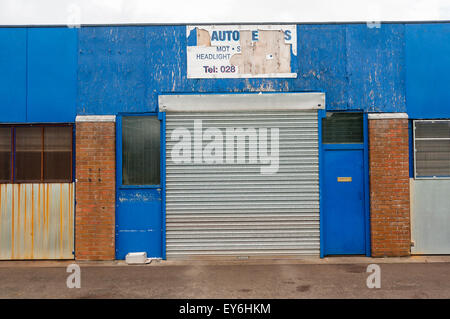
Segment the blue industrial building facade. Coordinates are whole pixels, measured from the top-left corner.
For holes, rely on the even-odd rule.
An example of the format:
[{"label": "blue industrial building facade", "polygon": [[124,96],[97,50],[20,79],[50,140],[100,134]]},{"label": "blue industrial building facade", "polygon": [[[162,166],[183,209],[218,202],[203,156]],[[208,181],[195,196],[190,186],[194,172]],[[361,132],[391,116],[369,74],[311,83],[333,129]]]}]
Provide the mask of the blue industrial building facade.
[{"label": "blue industrial building facade", "polygon": [[[159,110],[158,96],[170,94],[189,94],[292,93],[323,92],[326,98],[326,111],[353,111],[367,113],[407,113],[409,119],[450,119],[450,23],[394,23],[377,26],[364,24],[297,24],[297,78],[187,79],[187,41],[185,25],[95,26],[83,26],[79,28],[49,27],[0,28],[0,123],[74,123],[76,116],[94,115],[157,114]],[[367,140],[365,140],[365,153],[367,158]],[[411,178],[413,164],[411,155]],[[411,127],[411,146],[413,136]]]}]

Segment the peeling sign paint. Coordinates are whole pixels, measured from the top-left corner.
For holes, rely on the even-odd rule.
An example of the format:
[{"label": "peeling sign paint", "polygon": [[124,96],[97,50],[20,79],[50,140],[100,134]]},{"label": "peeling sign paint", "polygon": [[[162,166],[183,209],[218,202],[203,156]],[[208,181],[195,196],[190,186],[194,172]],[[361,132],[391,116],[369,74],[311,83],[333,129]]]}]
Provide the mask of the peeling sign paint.
[{"label": "peeling sign paint", "polygon": [[159,201],[161,200],[160,195],[161,190],[155,190],[157,194],[149,193],[130,193],[126,195],[128,196],[118,196],[118,201],[122,203],[125,202],[142,202],[158,200]]},{"label": "peeling sign paint", "polygon": [[74,208],[73,183],[56,183],[54,184],[0,184],[0,260],[21,259],[74,259],[72,252],[74,248],[73,234],[74,220]]},{"label": "peeling sign paint", "polygon": [[242,31],[240,43],[242,49],[242,53],[236,54],[231,57],[230,62],[232,65],[236,65],[242,73],[255,75],[262,74],[275,74],[279,73],[283,74],[287,74],[291,73],[291,67],[290,63],[291,53],[291,44],[285,44],[284,33],[281,31],[259,31],[259,42],[251,42],[252,35],[250,31]]},{"label": "peeling sign paint", "polygon": [[[199,78],[284,78],[293,78],[298,76],[292,68],[291,59],[295,59],[297,47],[296,25],[257,25],[253,26],[241,25],[215,25],[213,26],[201,26],[197,27],[187,26],[187,77],[192,79]],[[194,36],[196,41],[191,40]]]}]

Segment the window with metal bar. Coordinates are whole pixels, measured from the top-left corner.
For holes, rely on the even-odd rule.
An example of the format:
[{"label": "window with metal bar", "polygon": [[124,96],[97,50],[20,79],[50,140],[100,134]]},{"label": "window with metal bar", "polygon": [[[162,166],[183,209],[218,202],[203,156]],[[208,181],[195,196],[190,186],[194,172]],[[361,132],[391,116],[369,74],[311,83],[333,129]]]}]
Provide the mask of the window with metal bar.
[{"label": "window with metal bar", "polygon": [[12,125],[0,127],[0,182],[20,183],[33,182],[72,182],[72,133],[73,129],[71,125]]},{"label": "window with metal bar", "polygon": [[450,120],[416,120],[414,123],[414,135],[415,177],[418,178],[450,178]]},{"label": "window with metal bar", "polygon": [[15,180],[21,182],[29,181],[30,182],[40,182],[42,177],[42,153],[43,149],[42,136],[43,136],[41,127],[18,127],[14,130],[16,131],[15,150]]},{"label": "window with metal bar", "polygon": [[160,184],[160,122],[156,116],[127,116],[122,118],[122,185],[156,185]]},{"label": "window with metal bar", "polygon": [[0,181],[6,182],[11,180],[11,153],[12,145],[11,141],[12,137],[11,132],[11,128],[7,127],[0,127]]},{"label": "window with metal bar", "polygon": [[364,142],[363,133],[363,113],[337,112],[336,113],[328,112],[325,118],[322,119],[322,140],[324,144],[349,144],[362,143]]}]

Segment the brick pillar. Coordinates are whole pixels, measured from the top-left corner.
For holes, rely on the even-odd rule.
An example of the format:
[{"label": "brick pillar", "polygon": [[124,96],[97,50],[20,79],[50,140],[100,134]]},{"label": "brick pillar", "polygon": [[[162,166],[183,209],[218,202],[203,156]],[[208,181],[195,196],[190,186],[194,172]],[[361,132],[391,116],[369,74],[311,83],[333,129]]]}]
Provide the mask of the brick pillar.
[{"label": "brick pillar", "polygon": [[408,122],[407,115],[403,113],[384,113],[382,114],[369,114],[370,197],[371,223],[371,248],[373,257],[394,256],[410,256],[410,202],[409,179],[409,153]]},{"label": "brick pillar", "polygon": [[76,210],[75,233],[75,259],[80,260],[115,260],[115,116],[77,116],[76,121]]}]

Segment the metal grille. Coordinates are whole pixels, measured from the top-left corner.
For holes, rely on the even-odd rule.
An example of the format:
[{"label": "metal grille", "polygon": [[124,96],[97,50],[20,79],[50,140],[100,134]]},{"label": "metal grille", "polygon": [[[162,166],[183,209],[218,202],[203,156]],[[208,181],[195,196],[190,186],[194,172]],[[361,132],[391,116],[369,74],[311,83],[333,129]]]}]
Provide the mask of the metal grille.
[{"label": "metal grille", "polygon": [[362,143],[364,142],[363,137],[364,137],[363,130],[363,113],[337,113],[327,112],[326,117],[322,119],[322,142],[325,144],[341,144]]},{"label": "metal grille", "polygon": [[450,178],[450,121],[446,120],[415,120],[414,125],[415,163],[415,178],[433,178],[437,177],[446,178]]},{"label": "metal grille", "polygon": [[[209,113],[166,112],[166,250],[168,258],[192,255],[234,255],[238,256],[265,255],[319,255],[319,190],[318,167],[318,132],[317,111],[283,111],[261,112]],[[261,174],[261,167],[269,164],[249,163],[248,140],[246,142],[245,163],[220,163],[210,164],[189,162],[176,164],[171,156],[177,141],[171,141],[173,131],[178,128],[186,129],[194,135],[194,120],[202,120],[202,133],[211,127],[224,132],[224,144],[226,128],[274,128],[279,128],[279,168],[276,174]],[[191,153],[193,158],[196,152],[192,143]],[[208,143],[203,140],[203,147]]]}]

